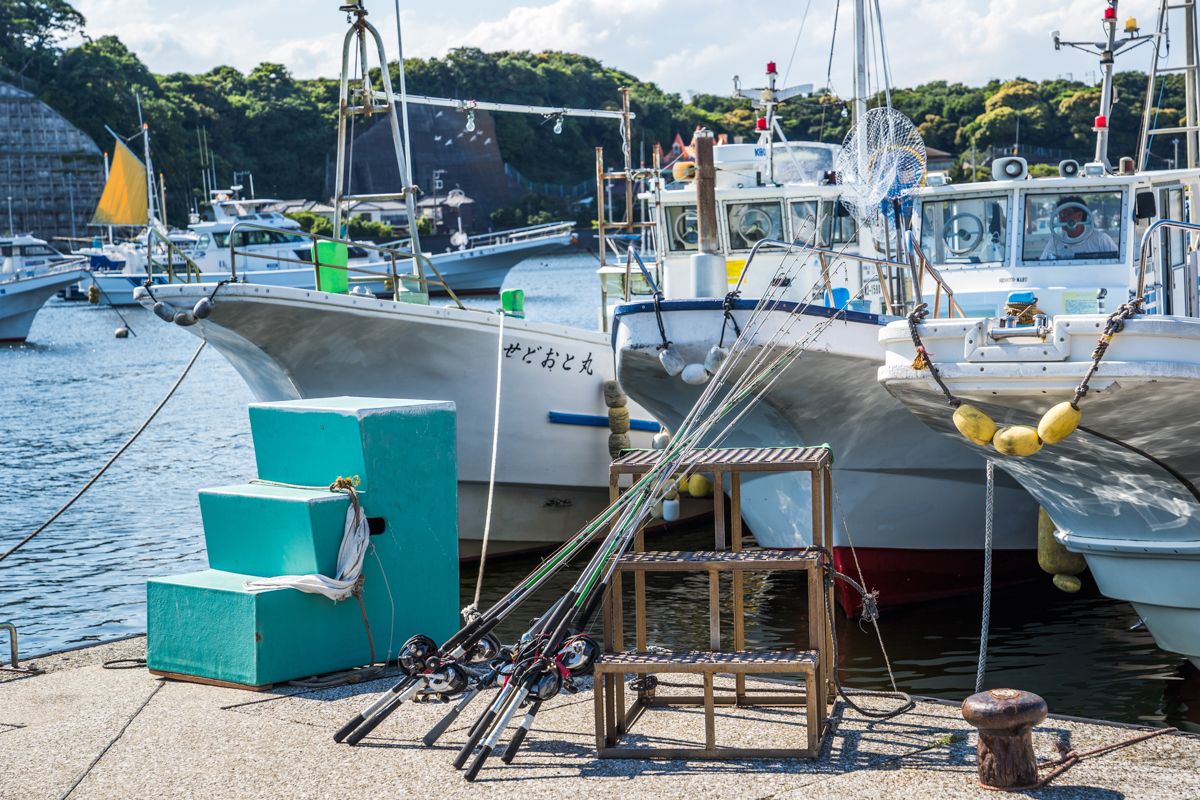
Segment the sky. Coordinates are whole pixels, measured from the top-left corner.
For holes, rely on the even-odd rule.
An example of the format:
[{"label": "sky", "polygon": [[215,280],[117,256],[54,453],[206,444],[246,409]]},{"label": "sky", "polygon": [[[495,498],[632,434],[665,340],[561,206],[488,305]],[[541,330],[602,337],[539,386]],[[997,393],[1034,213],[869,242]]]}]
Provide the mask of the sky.
[{"label": "sky", "polygon": [[[440,56],[452,48],[563,50],[582,53],[684,96],[697,92],[729,94],[735,74],[746,87],[760,86],[766,60],[775,59],[787,85],[825,83],[838,0],[795,0],[780,2],[629,0],[457,0],[453,3],[400,0],[406,58]],[[993,78],[1027,77],[1034,80],[1063,76],[1090,81],[1098,79],[1096,58],[1075,50],[1054,51],[1049,32],[1060,29],[1065,40],[1100,40],[1104,0],[1062,0],[1049,6],[1042,0],[873,0],[880,3],[893,86],[910,86],[938,79],[978,84]],[[87,19],[87,35],[117,34],[154,72],[202,72],[218,65],[231,65],[245,71],[264,61],[281,62],[299,77],[337,77],[346,19],[335,0],[110,0],[72,0]],[[831,79],[835,91],[851,94],[853,2],[842,1]],[[382,32],[390,59],[396,55],[395,0],[365,0],[370,19]],[[1121,3],[1119,17],[1135,16],[1144,29],[1152,29],[1158,4],[1150,0],[1127,0]],[[1143,47],[1118,60],[1117,69],[1147,69],[1151,49]]]}]

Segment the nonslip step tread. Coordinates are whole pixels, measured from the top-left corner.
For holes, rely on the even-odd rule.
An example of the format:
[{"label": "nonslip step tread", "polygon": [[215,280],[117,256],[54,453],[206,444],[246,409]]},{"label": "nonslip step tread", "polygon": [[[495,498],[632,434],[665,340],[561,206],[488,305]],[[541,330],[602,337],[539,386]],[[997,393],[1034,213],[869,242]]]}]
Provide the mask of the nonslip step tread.
[{"label": "nonslip step tread", "polygon": [[807,564],[818,559],[822,552],[814,549],[771,549],[753,548],[737,551],[652,551],[627,553],[620,558],[620,568],[629,570],[650,569],[658,570],[692,568],[736,568],[744,566],[762,569],[773,567],[788,568]]},{"label": "nonslip step tread", "polygon": [[739,651],[704,651],[700,650],[660,651],[626,651],[602,654],[596,663],[598,667],[684,667],[709,666],[728,669],[737,668],[796,666],[815,666],[819,660],[819,652],[811,650],[780,649],[774,650]]}]

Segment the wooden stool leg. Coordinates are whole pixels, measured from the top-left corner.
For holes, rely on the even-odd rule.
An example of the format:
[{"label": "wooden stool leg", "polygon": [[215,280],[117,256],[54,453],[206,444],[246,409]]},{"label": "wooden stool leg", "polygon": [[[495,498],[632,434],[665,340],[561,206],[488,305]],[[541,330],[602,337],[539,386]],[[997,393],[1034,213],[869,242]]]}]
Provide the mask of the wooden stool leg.
[{"label": "wooden stool leg", "polygon": [[705,750],[712,750],[716,749],[715,738],[715,711],[714,688],[714,677],[712,672],[704,671],[704,708],[705,730]]},{"label": "wooden stool leg", "polygon": [[604,701],[604,692],[603,688],[606,676],[597,670],[594,674],[593,687],[595,722],[596,748],[598,757],[606,747],[607,728],[605,724]]},{"label": "wooden stool leg", "polygon": [[820,743],[820,737],[822,726],[822,714],[824,707],[822,692],[820,686],[820,670],[815,668],[805,673],[808,749],[815,755]]}]

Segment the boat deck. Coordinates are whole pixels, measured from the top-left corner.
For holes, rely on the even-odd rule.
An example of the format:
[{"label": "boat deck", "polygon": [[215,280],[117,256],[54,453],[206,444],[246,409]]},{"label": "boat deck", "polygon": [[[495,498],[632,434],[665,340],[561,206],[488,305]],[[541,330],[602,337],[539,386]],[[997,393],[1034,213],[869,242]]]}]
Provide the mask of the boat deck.
[{"label": "boat deck", "polygon": [[[898,719],[873,723],[838,703],[833,716],[836,728],[816,761],[678,761],[596,760],[591,690],[560,696],[544,708],[518,759],[509,767],[494,758],[471,785],[450,764],[470,722],[466,713],[433,750],[418,741],[447,708],[439,704],[407,705],[356,748],[334,744],[331,733],[389,680],[323,690],[287,688],[261,693],[155,679],[143,669],[105,669],[105,661],[144,657],[145,639],[141,637],[33,660],[45,673],[27,678],[0,670],[0,798],[235,797],[241,798],[414,797],[562,798],[579,795],[698,799],[708,797],[801,798],[883,798],[888,797],[995,798],[997,794],[976,787],[975,737],[955,706],[925,700]],[[1055,798],[1155,798],[1200,797],[1200,737],[1167,734],[1076,765],[1050,787],[1023,796]],[[803,736],[803,721],[777,709],[719,709],[716,723],[723,740],[745,745]],[[1100,723],[1051,718],[1033,730],[1039,759],[1057,758],[1056,743],[1065,739],[1079,752],[1136,736],[1141,731]],[[700,708],[648,711],[625,741],[652,746],[704,741]],[[664,677],[659,692],[679,691],[673,675]]]}]

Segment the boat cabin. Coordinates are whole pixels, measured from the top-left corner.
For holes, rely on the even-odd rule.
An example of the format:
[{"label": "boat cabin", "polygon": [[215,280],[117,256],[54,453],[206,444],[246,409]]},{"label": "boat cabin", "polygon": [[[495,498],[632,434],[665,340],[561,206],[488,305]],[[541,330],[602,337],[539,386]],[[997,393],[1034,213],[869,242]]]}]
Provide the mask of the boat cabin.
[{"label": "boat cabin", "polygon": [[[956,185],[929,186],[918,190],[913,217],[917,243],[924,256],[944,277],[967,316],[1002,316],[1010,295],[1031,294],[1046,313],[1103,313],[1128,300],[1136,283],[1142,234],[1158,218],[1186,220],[1190,211],[1188,198],[1196,193],[1200,170],[1179,170],[1124,174],[1097,174],[1028,179],[1022,163],[1015,179]],[[1181,313],[1196,307],[1196,259],[1188,254],[1183,231],[1171,231],[1155,237],[1148,261],[1147,310],[1153,313]]]}]

